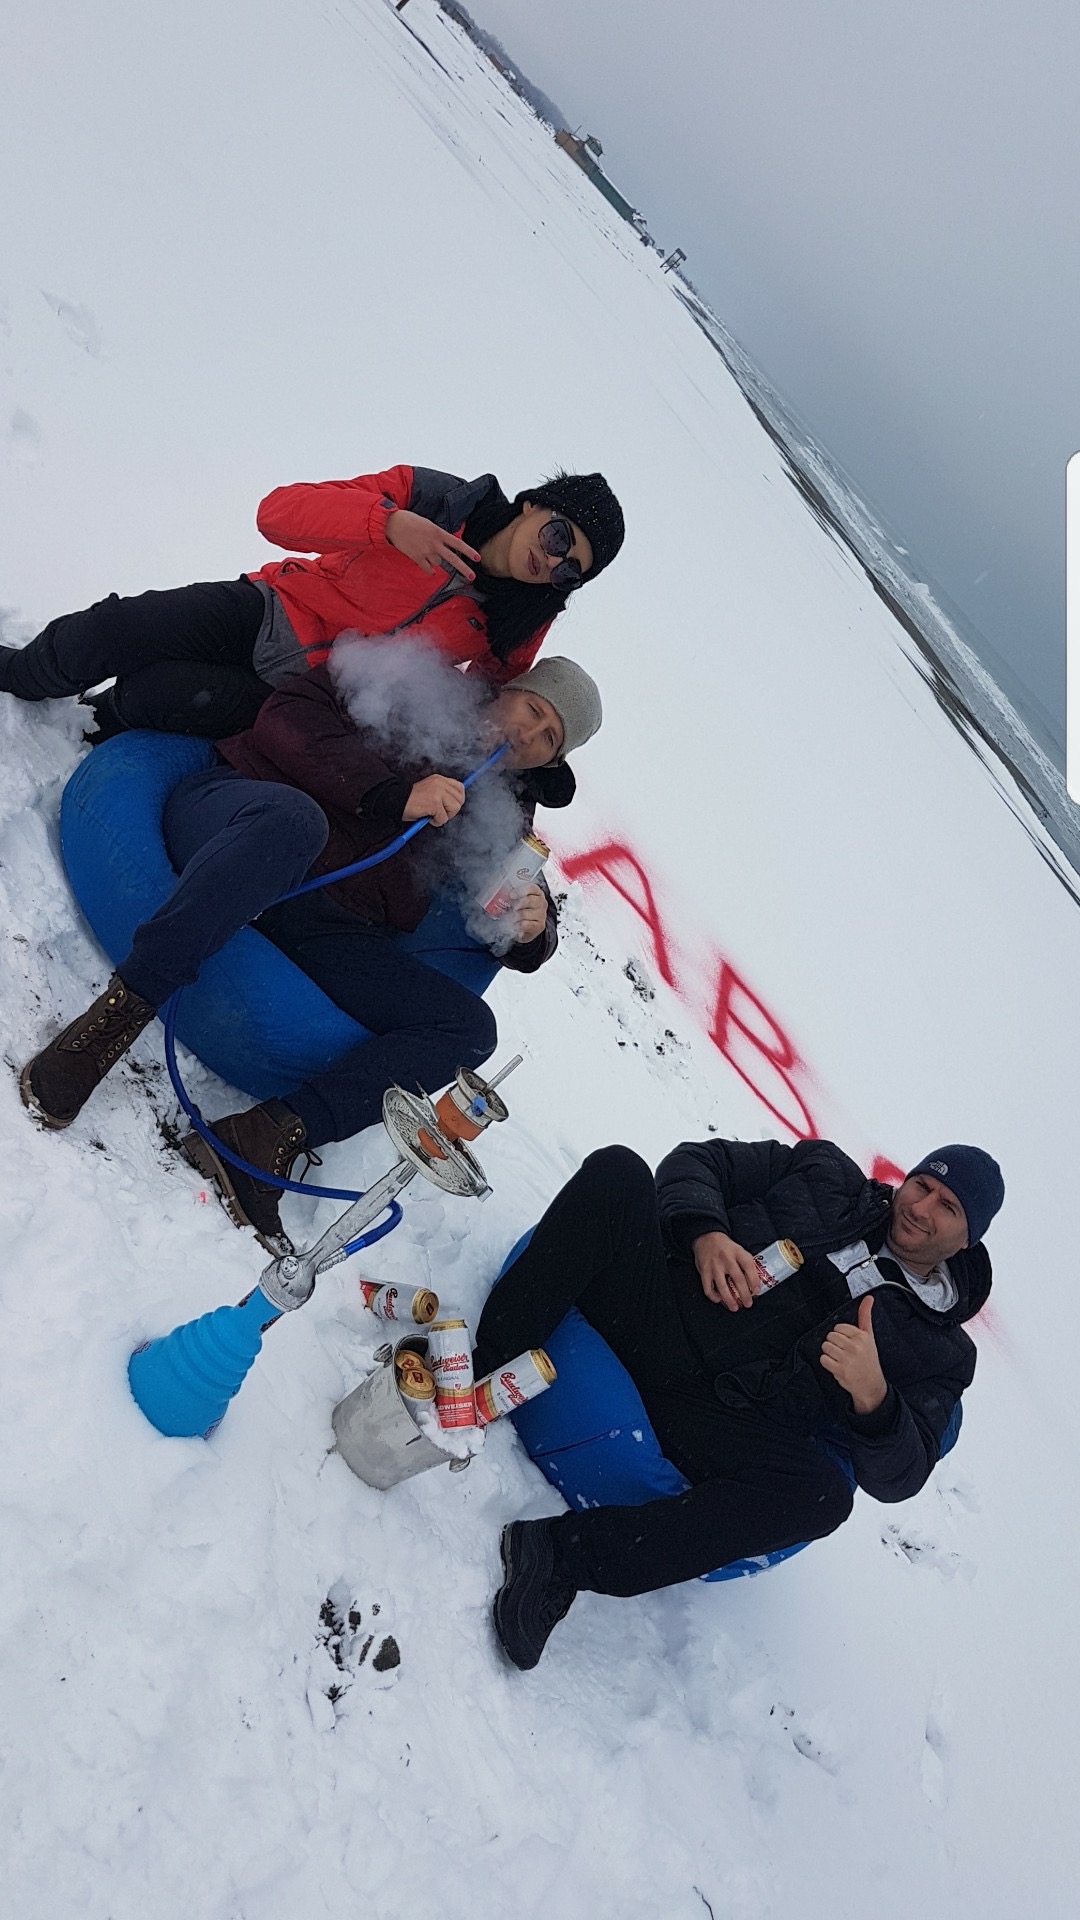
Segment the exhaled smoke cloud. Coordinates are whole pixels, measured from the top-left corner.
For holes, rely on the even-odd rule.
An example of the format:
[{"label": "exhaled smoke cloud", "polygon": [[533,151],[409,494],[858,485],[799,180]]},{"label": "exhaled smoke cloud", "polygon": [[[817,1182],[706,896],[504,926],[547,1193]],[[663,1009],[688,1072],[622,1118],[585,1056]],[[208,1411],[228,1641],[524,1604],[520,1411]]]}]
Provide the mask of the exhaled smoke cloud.
[{"label": "exhaled smoke cloud", "polygon": [[526,824],[508,778],[493,771],[471,787],[463,812],[441,833],[423,836],[428,842],[422,854],[435,882],[457,898],[468,932],[498,955],[506,952],[516,939],[515,917],[511,912],[496,920],[483,911],[483,901],[493,896],[500,874],[519,845]]},{"label": "exhaled smoke cloud", "polygon": [[458,671],[447,657],[418,639],[343,636],[336,642],[328,664],[339,695],[355,724],[385,746],[392,764],[405,770],[442,771],[460,778],[490,751],[489,728],[485,718],[492,691],[486,682]]},{"label": "exhaled smoke cloud", "polygon": [[[492,688],[485,680],[459,671],[443,655],[420,640],[342,636],[334,646],[328,665],[339,695],[357,728],[375,742],[391,767],[416,780],[433,771],[461,779],[487,756],[496,740],[491,721]],[[470,933],[497,953],[505,952],[516,940],[512,915],[496,921],[483,912],[483,900],[491,895],[497,874],[519,843],[525,823],[509,777],[495,768],[470,787],[462,812],[446,828],[425,830],[402,857],[418,860],[432,888],[454,895]]]}]

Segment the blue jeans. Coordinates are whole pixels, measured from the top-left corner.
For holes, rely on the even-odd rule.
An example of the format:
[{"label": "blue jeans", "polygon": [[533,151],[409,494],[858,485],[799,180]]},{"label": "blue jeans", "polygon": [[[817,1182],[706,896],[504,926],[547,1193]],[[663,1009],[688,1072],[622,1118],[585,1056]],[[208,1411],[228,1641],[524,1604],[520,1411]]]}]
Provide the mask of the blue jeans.
[{"label": "blue jeans", "polygon": [[303,881],[327,840],[326,817],[313,798],[290,786],[250,779],[220,764],[178,783],[166,805],[163,823],[166,847],[179,876],[175,891],[156,915],[136,928],[129,956],[117,969],[125,984],[156,1006],[196,978],[203,961],[251,920],[340,1007],[374,1036],[288,1095],[287,1105],[302,1118],[312,1147],[348,1137],[381,1118],[382,1096],[391,1083],[429,1091],[447,1084],[460,1066],[477,1067],[492,1053],[498,1037],[494,1017],[485,1001],[405,952],[390,933],[366,924],[319,891],[277,908],[271,904]]}]

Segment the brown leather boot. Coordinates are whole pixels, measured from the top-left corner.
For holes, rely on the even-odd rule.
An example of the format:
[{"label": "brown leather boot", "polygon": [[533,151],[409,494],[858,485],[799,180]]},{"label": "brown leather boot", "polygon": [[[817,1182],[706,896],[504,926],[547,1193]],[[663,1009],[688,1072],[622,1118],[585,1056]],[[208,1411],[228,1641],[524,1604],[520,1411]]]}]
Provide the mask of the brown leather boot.
[{"label": "brown leather boot", "polygon": [[23,1068],[18,1082],[23,1103],[43,1125],[54,1130],[66,1127],[77,1117],[87,1099],[156,1014],[156,1008],[129,989],[117,974],[93,1004]]},{"label": "brown leather boot", "polygon": [[[191,1131],[181,1142],[183,1153],[197,1169],[217,1186],[229,1215],[237,1226],[251,1226],[261,1244],[274,1255],[295,1250],[283,1229],[279,1213],[280,1190],[253,1178],[220,1156],[198,1133]],[[305,1147],[306,1131],[301,1119],[281,1101],[273,1098],[245,1112],[227,1116],[209,1123],[222,1143],[253,1166],[287,1179],[294,1163]]]}]

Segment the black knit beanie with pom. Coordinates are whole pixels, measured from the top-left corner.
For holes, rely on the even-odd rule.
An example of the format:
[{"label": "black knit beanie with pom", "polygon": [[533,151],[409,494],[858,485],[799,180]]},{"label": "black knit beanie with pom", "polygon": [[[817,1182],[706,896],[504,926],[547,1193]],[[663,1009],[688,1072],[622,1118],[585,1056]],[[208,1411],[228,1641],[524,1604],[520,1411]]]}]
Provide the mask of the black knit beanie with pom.
[{"label": "black knit beanie with pom", "polygon": [[[523,490],[510,501],[492,476],[489,491],[465,522],[464,538],[478,550],[522,512],[525,501],[551,507],[568,515],[589,539],[594,555],[593,564],[581,583],[586,586],[616,555],[625,535],[622,511],[614,495],[601,474],[583,475],[558,473],[551,479]],[[477,583],[486,613],[489,648],[503,662],[564,610],[571,595],[545,584],[536,585],[490,576],[478,569]]]},{"label": "black knit beanie with pom", "polygon": [[591,581],[617,556],[625,537],[624,517],[619,502],[602,474],[569,474],[560,472],[541,486],[517,497],[519,501],[529,499],[531,503],[548,506],[570,519],[588,537],[593,553],[593,562],[583,581]]}]

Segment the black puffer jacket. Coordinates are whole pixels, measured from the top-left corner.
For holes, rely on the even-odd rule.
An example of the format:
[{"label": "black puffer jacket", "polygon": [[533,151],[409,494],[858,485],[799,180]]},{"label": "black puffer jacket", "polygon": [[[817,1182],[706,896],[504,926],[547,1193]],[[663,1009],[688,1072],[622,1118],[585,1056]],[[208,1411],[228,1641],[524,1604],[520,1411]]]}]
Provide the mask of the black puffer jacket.
[{"label": "black puffer jacket", "polygon": [[[830,1142],[742,1143],[715,1140],[680,1145],[662,1161],[656,1176],[661,1221],[683,1322],[724,1406],[752,1408],[811,1435],[841,1426],[859,1485],[883,1502],[909,1498],[921,1488],[938,1458],[940,1442],[958,1400],[974,1374],[975,1347],[961,1324],[979,1311],[991,1290],[990,1261],[981,1243],[948,1261],[959,1295],[955,1308],[940,1314],[922,1303],[889,1256],[878,1257],[883,1282],[874,1288],[873,1330],[889,1392],[873,1415],[856,1416],[849,1396],[820,1364],[820,1346],[831,1324],[857,1321],[858,1304],[826,1254],[863,1239],[874,1254],[884,1245],[893,1189],[867,1179],[855,1162]],[[780,1237],[791,1237],[804,1253],[804,1268],[746,1309],[734,1314],[706,1299],[692,1259],[692,1240],[706,1231],[722,1231],[753,1253]]]}]

